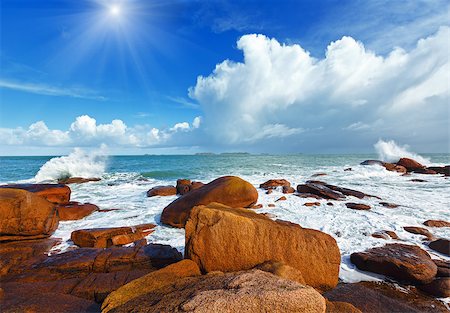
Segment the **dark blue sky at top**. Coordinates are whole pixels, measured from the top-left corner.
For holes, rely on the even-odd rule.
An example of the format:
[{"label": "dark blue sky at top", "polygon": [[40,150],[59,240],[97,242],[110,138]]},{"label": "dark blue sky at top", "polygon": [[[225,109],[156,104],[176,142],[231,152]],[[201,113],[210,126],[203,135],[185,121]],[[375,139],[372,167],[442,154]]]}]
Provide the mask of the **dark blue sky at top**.
[{"label": "dark blue sky at top", "polygon": [[408,49],[421,35],[428,35],[426,27],[407,36],[400,36],[402,28],[409,27],[414,21],[433,14],[438,6],[427,6],[426,2],[382,1],[299,1],[216,1],[134,0],[124,1],[123,8],[133,8],[121,17],[127,25],[121,33],[113,19],[100,27],[95,27],[97,20],[109,13],[95,1],[79,0],[1,0],[1,80],[21,86],[37,85],[76,93],[82,96],[48,95],[18,88],[0,88],[0,127],[25,127],[41,119],[51,128],[66,129],[77,116],[87,114],[97,119],[97,123],[105,123],[119,117],[128,125],[149,124],[155,127],[167,127],[184,120],[190,121],[202,111],[188,98],[187,91],[190,86],[195,86],[197,75],[209,75],[217,64],[226,59],[241,61],[244,56],[236,47],[236,40],[246,33],[261,33],[285,43],[299,43],[315,57],[322,58],[328,43],[348,35],[364,42],[367,47],[381,54],[389,52],[393,46],[399,44]]}]

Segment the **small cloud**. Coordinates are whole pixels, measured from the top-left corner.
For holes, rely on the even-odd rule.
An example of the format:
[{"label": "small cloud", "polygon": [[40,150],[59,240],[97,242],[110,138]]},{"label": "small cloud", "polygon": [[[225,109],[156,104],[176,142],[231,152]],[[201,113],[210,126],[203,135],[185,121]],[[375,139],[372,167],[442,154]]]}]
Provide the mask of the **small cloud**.
[{"label": "small cloud", "polygon": [[201,118],[202,117],[199,116],[195,117],[192,123],[193,128],[199,128],[201,123]]},{"label": "small cloud", "polygon": [[42,95],[52,96],[69,97],[87,99],[92,100],[103,101],[107,100],[105,97],[98,95],[93,91],[88,89],[83,88],[67,87],[61,87],[53,86],[42,84],[38,84],[18,82],[10,81],[11,80],[0,79],[0,88],[15,90],[20,91]]},{"label": "small cloud", "polygon": [[348,126],[343,128],[345,130],[357,131],[360,130],[368,129],[371,127],[367,124],[363,123],[359,121],[354,123],[353,123],[349,125]]},{"label": "small cloud", "polygon": [[199,104],[197,104],[182,97],[177,97],[167,96],[167,99],[175,103],[180,104],[184,107],[186,108],[195,109],[200,109],[200,108]]},{"label": "small cloud", "polygon": [[136,114],[132,116],[135,118],[143,118],[150,117],[152,114],[145,112],[139,112]]}]

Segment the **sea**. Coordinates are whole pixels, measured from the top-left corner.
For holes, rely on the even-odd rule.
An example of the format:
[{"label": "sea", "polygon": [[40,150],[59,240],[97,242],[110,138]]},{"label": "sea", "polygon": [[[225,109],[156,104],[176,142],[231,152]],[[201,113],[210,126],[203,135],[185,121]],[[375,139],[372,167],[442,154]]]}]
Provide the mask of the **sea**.
[{"label": "sea", "polygon": [[[148,242],[168,244],[184,252],[184,229],[171,228],[160,223],[160,216],[164,207],[174,200],[176,196],[147,198],[146,193],[150,188],[160,185],[175,185],[177,179],[185,178],[206,183],[221,176],[228,175],[238,176],[250,182],[258,189],[259,197],[258,202],[264,206],[257,213],[270,213],[273,219],[280,219],[297,223],[304,227],[322,231],[334,237],[339,245],[342,257],[340,279],[345,282],[355,282],[365,280],[384,280],[382,276],[358,271],[350,261],[350,254],[397,241],[375,238],[370,235],[383,229],[395,231],[403,243],[416,244],[428,251],[433,258],[450,259],[427,248],[423,236],[405,232],[404,226],[423,226],[423,222],[429,219],[450,220],[450,179],[441,175],[419,175],[403,176],[377,165],[367,166],[359,165],[363,160],[380,158],[379,154],[315,155],[306,154],[284,155],[256,155],[241,153],[189,155],[162,155],[112,156],[75,149],[70,155],[61,156],[0,157],[0,183],[21,183],[56,182],[58,178],[70,176],[100,177],[101,181],[70,185],[73,201],[94,203],[102,209],[116,209],[108,212],[96,212],[81,220],[61,222],[53,237],[62,238],[62,243],[53,249],[59,253],[71,248],[73,244],[70,239],[71,232],[78,229],[121,226],[131,226],[144,223],[156,223],[156,231],[147,237]],[[308,180],[317,179],[332,184],[361,191],[381,198],[370,198],[360,199],[349,197],[347,201],[333,201],[333,206],[326,205],[331,201],[300,198],[294,195],[285,195],[288,200],[274,202],[283,195],[279,189],[270,194],[258,188],[260,183],[277,178],[287,179],[294,187]],[[418,158],[429,165],[441,165],[450,164],[450,154],[421,154]],[[368,204],[372,208],[367,211],[351,210],[344,205],[348,201]],[[450,238],[450,228],[429,228],[436,237]],[[380,200],[401,205],[395,209],[382,207]],[[306,207],[303,203],[320,201],[320,206]],[[424,179],[424,182],[412,182],[414,178]],[[319,177],[313,177],[319,173],[327,174]],[[267,206],[275,203],[275,207]]]}]

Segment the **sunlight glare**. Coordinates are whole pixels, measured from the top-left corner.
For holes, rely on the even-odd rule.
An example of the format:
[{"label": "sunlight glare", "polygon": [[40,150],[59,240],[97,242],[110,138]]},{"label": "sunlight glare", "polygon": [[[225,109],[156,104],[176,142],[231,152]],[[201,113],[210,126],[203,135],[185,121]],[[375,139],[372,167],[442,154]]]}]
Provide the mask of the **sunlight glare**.
[{"label": "sunlight glare", "polygon": [[120,6],[116,5],[114,5],[110,7],[110,14],[114,16],[116,16],[120,15],[121,11],[121,10]]}]

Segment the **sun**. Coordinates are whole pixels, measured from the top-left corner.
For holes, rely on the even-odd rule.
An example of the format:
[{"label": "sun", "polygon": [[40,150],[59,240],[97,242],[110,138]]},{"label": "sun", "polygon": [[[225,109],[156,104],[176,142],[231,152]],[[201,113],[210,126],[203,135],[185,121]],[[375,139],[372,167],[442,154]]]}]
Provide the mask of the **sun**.
[{"label": "sun", "polygon": [[114,5],[109,8],[109,10],[110,14],[114,16],[119,16],[121,13],[121,7],[118,5]]}]

